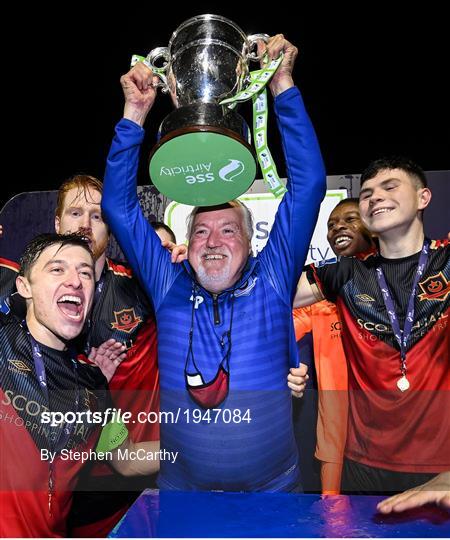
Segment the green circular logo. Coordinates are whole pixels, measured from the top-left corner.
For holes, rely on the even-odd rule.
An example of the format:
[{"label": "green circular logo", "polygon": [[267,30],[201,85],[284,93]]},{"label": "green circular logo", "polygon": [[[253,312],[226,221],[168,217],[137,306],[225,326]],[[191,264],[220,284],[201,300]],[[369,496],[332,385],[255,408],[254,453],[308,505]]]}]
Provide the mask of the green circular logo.
[{"label": "green circular logo", "polygon": [[161,193],[178,202],[195,206],[209,206],[224,203],[236,198],[247,190],[254,181],[256,173],[256,163],[252,153],[246,146],[232,138],[221,134],[205,132],[183,134],[170,140],[163,144],[153,155],[150,164],[150,176],[153,183]]}]

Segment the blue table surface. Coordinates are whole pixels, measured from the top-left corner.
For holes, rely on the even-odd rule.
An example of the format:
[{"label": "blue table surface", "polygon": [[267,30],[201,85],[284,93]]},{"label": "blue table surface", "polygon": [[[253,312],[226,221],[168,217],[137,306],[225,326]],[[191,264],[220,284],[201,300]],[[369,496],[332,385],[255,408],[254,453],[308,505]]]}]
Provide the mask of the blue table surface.
[{"label": "blue table surface", "polygon": [[319,495],[275,493],[240,493],[190,492],[145,490],[110,534],[111,538],[136,537],[413,537],[450,537],[450,512],[429,506],[394,515],[387,516],[376,513],[376,503],[384,497],[364,496],[336,496],[323,498]]}]

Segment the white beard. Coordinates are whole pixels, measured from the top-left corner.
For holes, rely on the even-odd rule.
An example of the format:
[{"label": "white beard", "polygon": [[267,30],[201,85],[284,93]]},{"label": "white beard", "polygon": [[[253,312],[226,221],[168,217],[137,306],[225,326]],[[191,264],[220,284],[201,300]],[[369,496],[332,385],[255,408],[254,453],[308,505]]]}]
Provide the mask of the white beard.
[{"label": "white beard", "polygon": [[[218,273],[209,274],[206,270],[203,265],[200,265],[196,273],[197,275],[197,279],[201,286],[208,290],[211,288],[216,289],[221,283],[228,284],[228,280],[230,279],[230,266],[228,265],[224,268]],[[226,289],[226,286],[222,287]]]}]

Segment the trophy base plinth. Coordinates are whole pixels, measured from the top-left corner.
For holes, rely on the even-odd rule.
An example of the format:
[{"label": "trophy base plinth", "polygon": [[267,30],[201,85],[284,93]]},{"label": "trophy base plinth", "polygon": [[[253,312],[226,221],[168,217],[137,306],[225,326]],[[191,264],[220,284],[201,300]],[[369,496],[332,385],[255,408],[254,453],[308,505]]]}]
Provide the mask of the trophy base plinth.
[{"label": "trophy base plinth", "polygon": [[[254,181],[256,173],[256,163],[254,151],[243,135],[248,128],[240,115],[229,110],[226,115],[222,114],[221,125],[205,123],[218,116],[218,109],[222,110],[222,107],[210,104],[200,104],[205,106],[195,114],[191,106],[178,109],[165,119],[161,127],[162,137],[150,155],[150,176],[153,183],[161,193],[178,202],[195,206],[210,206],[225,203],[245,193]],[[236,126],[238,121],[242,124],[239,131],[231,129],[230,125]],[[188,120],[195,120],[200,123],[188,124]],[[168,132],[168,127],[174,128]]]}]

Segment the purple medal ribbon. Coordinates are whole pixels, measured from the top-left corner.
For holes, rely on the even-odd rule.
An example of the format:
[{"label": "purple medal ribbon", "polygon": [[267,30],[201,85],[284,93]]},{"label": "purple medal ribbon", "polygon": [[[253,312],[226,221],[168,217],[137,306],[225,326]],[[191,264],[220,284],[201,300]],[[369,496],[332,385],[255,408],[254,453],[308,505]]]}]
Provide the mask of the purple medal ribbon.
[{"label": "purple medal ribbon", "polygon": [[421,251],[415,276],[407,308],[403,331],[401,330],[398,318],[395,311],[394,303],[381,266],[376,267],[376,274],[378,282],[395,337],[400,347],[401,365],[401,377],[397,382],[398,389],[403,392],[409,389],[410,384],[406,376],[406,346],[412,330],[414,319],[414,305],[417,287],[419,280],[423,274],[429,253],[430,240],[425,240]]},{"label": "purple medal ribbon", "polygon": [[[47,407],[50,412],[50,404],[47,380],[45,368],[42,356],[41,347],[31,334],[28,329],[24,320],[24,325],[31,343],[32,353],[35,369],[42,392],[47,403]],[[54,491],[54,465],[51,461],[49,464],[48,491],[48,504],[49,514],[52,515],[52,499]],[[74,369],[76,380],[76,396],[75,401],[76,411],[78,412],[79,408],[80,394],[80,390],[78,382],[78,366],[76,354],[72,350],[71,359]],[[65,425],[61,436],[58,441],[60,450],[65,447],[75,427],[75,423],[67,425]],[[50,435],[48,442],[51,451],[54,451],[56,443],[52,442],[52,438]]]}]

